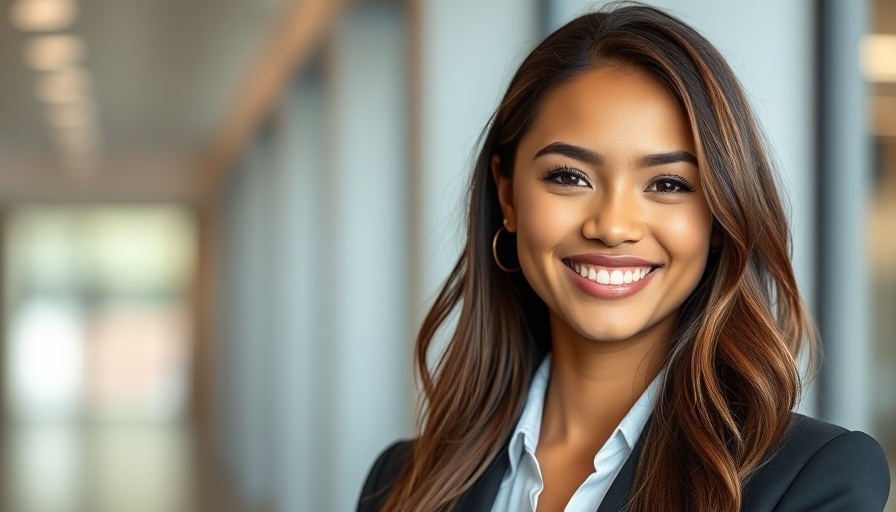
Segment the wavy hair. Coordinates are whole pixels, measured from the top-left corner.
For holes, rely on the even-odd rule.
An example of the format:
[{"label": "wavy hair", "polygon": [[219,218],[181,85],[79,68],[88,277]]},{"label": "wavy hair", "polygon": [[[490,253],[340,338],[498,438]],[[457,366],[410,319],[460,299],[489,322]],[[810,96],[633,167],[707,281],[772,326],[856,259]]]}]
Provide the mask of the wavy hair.
[{"label": "wavy hair", "polygon": [[[504,177],[511,177],[518,143],[531,126],[547,96],[560,85],[601,66],[614,65],[645,70],[666,87],[689,118],[695,140],[700,173],[721,247],[713,251],[700,283],[682,307],[674,338],[663,392],[656,405],[637,470],[629,511],[740,511],[742,487],[787,430],[800,390],[798,355],[804,345],[814,345],[814,329],[798,291],[790,259],[790,235],[769,152],[744,93],[725,59],[703,36],[678,19],[652,7],[635,4],[583,15],[551,34],[528,55],[513,78],[484,135],[472,175],[466,246],[424,321],[417,339],[416,362],[426,401],[413,454],[386,499],[385,511],[448,511],[500,453],[519,416],[534,368],[551,347],[547,309],[520,273],[504,273],[492,261],[491,242],[503,219],[489,165],[492,155],[499,155]],[[433,370],[426,363],[434,338],[455,313],[458,323]]]}]

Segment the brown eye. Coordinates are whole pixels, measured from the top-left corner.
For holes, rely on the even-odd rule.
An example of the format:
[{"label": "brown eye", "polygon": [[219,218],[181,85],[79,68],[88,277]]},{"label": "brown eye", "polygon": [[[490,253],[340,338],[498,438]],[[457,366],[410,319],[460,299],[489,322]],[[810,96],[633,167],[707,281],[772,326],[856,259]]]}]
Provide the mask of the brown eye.
[{"label": "brown eye", "polygon": [[556,181],[561,184],[567,186],[581,186],[587,184],[578,176],[573,174],[565,173],[561,173],[556,177]]},{"label": "brown eye", "polygon": [[662,193],[674,193],[680,191],[681,187],[676,183],[670,180],[661,180],[656,183],[656,191]]},{"label": "brown eye", "polygon": [[549,172],[542,176],[542,180],[564,187],[590,187],[590,184],[585,176],[578,170],[566,167],[550,170]]},{"label": "brown eye", "polygon": [[678,176],[660,176],[655,179],[648,188],[647,190],[651,192],[656,192],[662,194],[676,194],[686,192],[692,192],[696,189],[686,180]]}]

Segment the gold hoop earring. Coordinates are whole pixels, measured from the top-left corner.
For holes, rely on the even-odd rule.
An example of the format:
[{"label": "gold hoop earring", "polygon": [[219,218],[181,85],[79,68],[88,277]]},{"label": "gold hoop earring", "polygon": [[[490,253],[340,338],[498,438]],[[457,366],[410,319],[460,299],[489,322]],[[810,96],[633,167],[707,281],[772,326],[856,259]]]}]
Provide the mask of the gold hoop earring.
[{"label": "gold hoop earring", "polygon": [[510,273],[520,271],[520,265],[514,268],[508,267],[502,264],[498,256],[497,251],[497,242],[501,232],[507,229],[503,226],[498,230],[493,238],[492,247],[493,257],[496,264],[502,271]]}]

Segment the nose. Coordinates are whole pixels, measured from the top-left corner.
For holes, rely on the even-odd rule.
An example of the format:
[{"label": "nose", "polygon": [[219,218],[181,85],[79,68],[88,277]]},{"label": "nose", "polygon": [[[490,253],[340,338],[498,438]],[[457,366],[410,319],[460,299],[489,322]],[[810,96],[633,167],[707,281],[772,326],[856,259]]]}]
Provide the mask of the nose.
[{"label": "nose", "polygon": [[636,195],[622,190],[616,190],[598,194],[595,198],[583,223],[582,232],[586,238],[600,241],[607,246],[615,246],[628,242],[635,242],[644,237],[646,229],[643,214],[643,209]]}]

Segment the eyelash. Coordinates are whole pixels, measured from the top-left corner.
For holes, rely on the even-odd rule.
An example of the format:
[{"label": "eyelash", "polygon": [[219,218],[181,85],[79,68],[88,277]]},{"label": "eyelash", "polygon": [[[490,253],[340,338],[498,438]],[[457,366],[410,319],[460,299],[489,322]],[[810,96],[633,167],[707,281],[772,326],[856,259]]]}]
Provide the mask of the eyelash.
[{"label": "eyelash", "polygon": [[677,191],[671,192],[656,190],[653,191],[662,194],[674,194],[682,192],[693,192],[697,189],[693,185],[684,178],[678,175],[659,175],[651,183],[649,188],[653,188],[660,183],[670,183],[681,189]]},{"label": "eyelash", "polygon": [[[669,195],[685,192],[694,192],[696,189],[689,181],[679,175],[669,174],[664,174],[654,178],[647,189],[660,194]],[[542,174],[540,179],[555,185],[566,188],[576,188],[581,186],[581,184],[573,184],[563,183],[559,180],[562,178],[574,177],[582,182],[590,188],[592,187],[586,175],[577,169],[566,166],[561,166],[549,170]],[[659,183],[669,183],[680,190],[669,191],[653,190]]]},{"label": "eyelash", "polygon": [[585,174],[578,170],[567,166],[561,166],[549,170],[542,174],[540,179],[558,186],[571,188],[575,188],[582,185],[573,185],[560,182],[558,178],[565,177],[574,177],[580,180],[590,187],[590,183]]}]

